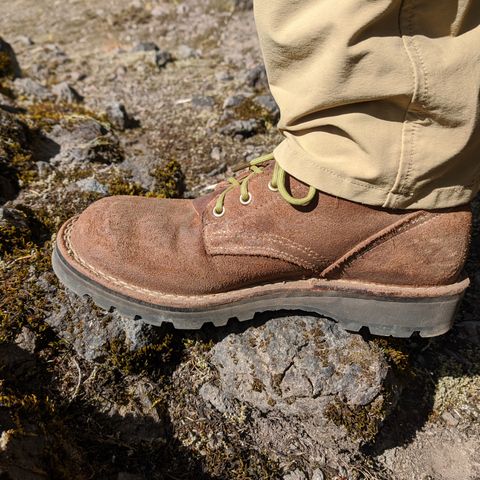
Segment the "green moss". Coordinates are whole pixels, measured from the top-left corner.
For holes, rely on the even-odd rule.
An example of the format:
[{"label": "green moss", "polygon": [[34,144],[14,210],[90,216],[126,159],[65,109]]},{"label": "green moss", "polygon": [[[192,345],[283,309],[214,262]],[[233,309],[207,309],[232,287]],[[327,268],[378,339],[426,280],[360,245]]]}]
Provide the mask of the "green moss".
[{"label": "green moss", "polygon": [[31,128],[37,130],[49,130],[61,121],[66,127],[78,123],[80,119],[91,118],[103,123],[108,123],[105,115],[97,114],[91,110],[77,103],[68,103],[40,102],[29,105],[27,113],[21,115],[20,118]]},{"label": "green moss", "polygon": [[140,374],[157,369],[162,365],[170,362],[172,355],[172,335],[166,334],[161,343],[155,343],[147,345],[136,351],[130,351],[126,346],[125,342],[119,341],[111,342],[109,346],[109,362],[113,367],[117,368],[127,375],[134,374]]},{"label": "green moss", "polygon": [[15,182],[19,180],[20,186],[24,186],[36,179],[37,175],[34,162],[30,151],[27,146],[22,144],[23,140],[22,135],[25,133],[21,131],[27,127],[14,119],[10,122],[5,122],[0,127],[0,158],[3,157],[3,161],[0,164],[0,171],[7,172],[7,178],[13,178]]},{"label": "green moss", "polygon": [[2,296],[0,312],[0,341],[12,341],[24,326],[29,328],[36,333],[41,347],[51,346],[57,342],[57,338],[44,320],[46,313],[52,310],[51,302],[43,287],[38,281],[39,276],[46,275],[50,284],[56,285],[57,281],[51,269],[51,257],[52,245],[50,239],[52,235],[66,219],[82,210],[99,195],[83,193],[62,194],[58,199],[53,197],[49,199],[49,207],[39,207],[35,210],[26,206],[16,206],[17,210],[22,210],[28,227],[8,227],[0,229],[3,252],[2,259],[4,263],[0,280],[2,284]]},{"label": "green moss", "polygon": [[263,126],[268,129],[274,126],[274,120],[270,112],[261,106],[256,103],[250,98],[246,98],[238,105],[232,108],[236,118],[243,120],[248,120],[254,118],[263,122]]},{"label": "green moss", "polygon": [[178,160],[171,160],[163,167],[156,167],[150,174],[155,180],[153,192],[151,192],[146,196],[153,196],[159,198],[178,198],[183,195],[185,187],[185,178]]},{"label": "green moss", "polygon": [[0,94],[12,99],[16,97],[15,96],[13,89],[11,87],[11,81],[8,79],[3,78],[3,80],[0,76]]},{"label": "green moss", "polygon": [[[29,244],[30,246],[31,238],[31,232],[27,225],[27,218],[25,214],[23,220],[15,225],[8,222],[0,222],[0,255],[2,256],[16,249],[26,249]],[[17,212],[21,215],[21,212]]]},{"label": "green moss", "polygon": [[153,189],[149,192],[138,183],[131,180],[131,174],[127,171],[119,170],[100,177],[101,182],[107,185],[111,195],[126,195],[143,196],[159,198],[177,198],[182,196],[184,191],[184,176],[179,163],[175,160],[172,160],[163,167],[157,167],[150,173],[155,179]]},{"label": "green moss", "polygon": [[252,389],[253,391],[258,392],[262,392],[265,390],[265,386],[261,380],[257,378],[254,378],[253,380]]},{"label": "green moss", "polygon": [[354,406],[350,405],[341,399],[337,397],[325,408],[324,412],[325,416],[337,426],[341,426],[345,428],[349,436],[356,440],[362,440],[366,442],[373,440],[376,436],[379,430],[381,423],[385,418],[390,408],[390,403],[386,399],[387,395],[380,395],[371,403],[365,406]]},{"label": "green moss", "polygon": [[10,55],[6,52],[4,51],[0,51],[0,77],[12,77],[14,74],[14,72]]},{"label": "green moss", "polygon": [[377,346],[382,351],[390,365],[395,369],[396,373],[404,374],[408,373],[410,365],[410,355],[408,349],[408,345],[400,339],[375,338],[372,343]]},{"label": "green moss", "polygon": [[146,195],[146,190],[140,184],[131,181],[127,178],[127,174],[123,172],[119,172],[108,176],[108,180],[106,181],[110,195],[131,195],[135,196],[140,195]]}]

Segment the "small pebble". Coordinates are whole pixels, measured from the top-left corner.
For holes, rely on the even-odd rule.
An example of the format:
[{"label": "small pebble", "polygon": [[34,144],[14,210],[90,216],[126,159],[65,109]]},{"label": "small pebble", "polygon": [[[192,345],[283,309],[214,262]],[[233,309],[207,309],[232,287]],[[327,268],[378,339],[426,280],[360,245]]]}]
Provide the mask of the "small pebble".
[{"label": "small pebble", "polygon": [[92,192],[101,194],[105,195],[108,194],[108,189],[102,184],[92,177],[79,180],[74,184],[77,189],[84,192]]},{"label": "small pebble", "polygon": [[193,96],[191,100],[191,104],[196,107],[205,108],[213,108],[215,105],[215,100],[213,97],[209,96]]},{"label": "small pebble", "polygon": [[250,119],[248,120],[236,120],[229,123],[220,129],[220,133],[238,138],[247,138],[261,132],[264,128],[262,123],[256,119]]},{"label": "small pebble", "polygon": [[155,57],[155,62],[158,67],[161,68],[165,67],[167,64],[173,61],[173,57],[172,56],[169,52],[161,50],[157,50]]},{"label": "small pebble", "polygon": [[125,107],[122,103],[118,102],[112,102],[107,106],[105,110],[108,120],[113,126],[119,130],[124,130],[128,128],[132,128],[136,123],[132,117],[128,114]]},{"label": "small pebble", "polygon": [[224,109],[229,108],[237,107],[238,106],[246,99],[245,95],[241,94],[236,94],[238,95],[233,95],[225,99],[223,106]]},{"label": "small pebble", "polygon": [[158,46],[153,42],[140,42],[132,48],[131,52],[141,52],[154,51],[158,51],[160,50]]},{"label": "small pebble", "polygon": [[230,74],[228,72],[222,71],[220,72],[216,72],[215,75],[217,81],[222,82],[227,82],[232,81],[234,77]]},{"label": "small pebble", "polygon": [[56,97],[56,101],[60,103],[79,103],[83,101],[83,97],[71,86],[66,82],[62,82],[57,84],[52,87],[52,92]]},{"label": "small pebble", "polygon": [[199,51],[192,48],[186,45],[180,45],[177,50],[176,58],[183,60],[195,58],[199,58],[201,56]]}]

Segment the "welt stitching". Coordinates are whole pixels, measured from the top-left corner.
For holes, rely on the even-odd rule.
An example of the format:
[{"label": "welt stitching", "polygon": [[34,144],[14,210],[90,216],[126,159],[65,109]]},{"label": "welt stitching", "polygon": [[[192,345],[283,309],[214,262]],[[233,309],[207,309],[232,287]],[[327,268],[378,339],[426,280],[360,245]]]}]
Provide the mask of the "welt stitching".
[{"label": "welt stitching", "polygon": [[152,297],[157,297],[159,296],[171,298],[195,298],[198,296],[192,295],[179,295],[164,293],[149,289],[138,287],[118,279],[98,270],[79,256],[72,246],[71,237],[73,227],[78,217],[75,217],[65,230],[63,237],[68,252],[78,263],[97,276],[106,280],[110,281],[117,286],[121,286],[135,292],[145,294]]}]

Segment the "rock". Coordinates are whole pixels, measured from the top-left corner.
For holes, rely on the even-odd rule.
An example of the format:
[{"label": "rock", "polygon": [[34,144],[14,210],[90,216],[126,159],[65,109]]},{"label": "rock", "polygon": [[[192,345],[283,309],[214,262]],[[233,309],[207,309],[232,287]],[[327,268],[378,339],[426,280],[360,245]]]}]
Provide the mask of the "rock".
[{"label": "rock", "polygon": [[258,106],[268,112],[273,122],[277,122],[280,117],[280,111],[278,106],[273,96],[269,95],[262,95],[253,98],[253,102]]},{"label": "rock", "polygon": [[220,133],[231,136],[236,137],[243,138],[247,138],[255,135],[263,131],[264,131],[264,125],[262,121],[255,119],[250,119],[248,120],[235,120],[229,123],[220,129]]},{"label": "rock", "polygon": [[325,475],[322,470],[318,469],[315,469],[313,472],[311,480],[325,480]]},{"label": "rock", "polygon": [[215,105],[215,101],[214,97],[208,96],[193,96],[191,100],[191,104],[195,107],[201,108],[205,108],[209,109],[214,107]]},{"label": "rock", "polygon": [[16,37],[16,41],[21,44],[27,46],[32,46],[36,43],[34,41],[31,37],[24,35],[20,35]]},{"label": "rock", "polygon": [[82,163],[90,162],[111,163],[117,163],[123,160],[123,153],[117,136],[105,125],[90,117],[79,117],[73,122],[66,121],[54,126],[50,132],[44,134],[52,141],[59,145],[60,151],[56,156],[51,159],[51,164],[67,164],[71,162]]},{"label": "rock", "polygon": [[35,163],[36,165],[39,177],[44,179],[45,178],[52,173],[52,169],[49,163],[45,161],[38,161]]},{"label": "rock", "polygon": [[51,101],[55,99],[55,95],[47,88],[38,82],[30,78],[17,78],[13,83],[15,89],[18,95],[22,95],[28,97],[37,101]]},{"label": "rock", "polygon": [[108,313],[94,307],[91,301],[77,296],[67,290],[63,296],[51,298],[57,303],[56,307],[44,321],[53,328],[61,338],[70,343],[78,355],[88,361],[103,361],[106,357],[112,344],[124,344],[127,351],[134,352],[163,339],[162,330],[140,321],[122,318],[116,312]]},{"label": "rock", "polygon": [[113,126],[119,130],[123,130],[136,127],[138,123],[135,119],[128,114],[125,107],[122,103],[118,102],[112,102],[107,106],[105,110],[108,120]]},{"label": "rock", "polygon": [[25,214],[21,211],[11,207],[0,207],[0,227],[3,229],[16,229],[20,234],[25,235],[30,231],[30,228]]},{"label": "rock", "polygon": [[245,101],[246,97],[245,95],[241,94],[238,94],[227,97],[225,100],[223,106],[224,109],[236,107],[240,105]]},{"label": "rock", "polygon": [[176,57],[177,58],[181,60],[191,59],[196,58],[200,58],[201,55],[199,51],[192,48],[186,45],[180,45],[177,50]]},{"label": "rock", "polygon": [[158,51],[160,50],[158,46],[158,45],[153,42],[142,42],[138,44],[130,51],[135,52],[143,52],[154,51]]},{"label": "rock", "polygon": [[4,40],[0,36],[0,78],[5,77],[16,78],[21,76],[21,70],[19,65],[14,51],[10,44]]},{"label": "rock", "polygon": [[212,148],[210,155],[210,157],[212,160],[219,161],[224,157],[224,153],[220,147],[216,146]]},{"label": "rock", "polygon": [[229,73],[224,71],[220,71],[215,73],[215,78],[220,82],[227,82],[232,81],[234,77],[230,74]]},{"label": "rock", "polygon": [[172,54],[166,51],[157,48],[156,49],[144,50],[139,50],[125,53],[121,56],[121,60],[126,67],[133,66],[137,66],[143,64],[151,65],[159,68],[163,68],[169,63],[173,61]]},{"label": "rock", "polygon": [[233,8],[238,11],[242,11],[251,10],[253,7],[253,0],[230,0],[230,3],[232,3]]},{"label": "rock", "polygon": [[305,474],[300,470],[296,470],[287,474],[283,477],[283,480],[307,480],[307,478]]},{"label": "rock", "polygon": [[56,97],[56,102],[69,103],[79,103],[83,101],[83,97],[71,86],[66,82],[62,82],[52,87],[52,92]]},{"label": "rock", "polygon": [[250,87],[256,90],[268,89],[268,84],[266,72],[264,65],[257,65],[249,70],[244,77],[244,82]]},{"label": "rock", "polygon": [[[383,354],[377,347],[364,341],[361,336],[347,333],[330,320],[306,316],[292,316],[272,319],[257,328],[252,327],[243,333],[229,335],[215,345],[206,360],[213,368],[208,376],[203,369],[202,378],[189,369],[176,371],[174,384],[183,389],[188,383],[191,387],[183,405],[183,421],[187,417],[193,420],[179,427],[174,409],[171,413],[176,428],[190,431],[193,436],[200,434],[206,423],[227,434],[232,434],[232,428],[240,429],[242,438],[260,452],[269,452],[269,458],[284,463],[302,458],[303,465],[296,463],[297,468],[309,473],[318,468],[319,459],[325,459],[328,465],[340,465],[352,454],[358,453],[363,442],[372,440],[395,404],[399,386]],[[233,426],[228,419],[236,419]]]},{"label": "rock", "polygon": [[35,334],[29,329],[25,327],[22,327],[21,331],[15,339],[15,344],[23,350],[27,351],[29,353],[33,354],[35,350],[37,341]]},{"label": "rock", "polygon": [[319,415],[333,397],[340,397],[350,406],[364,406],[374,401],[383,389],[388,369],[384,359],[357,335],[347,333],[339,328],[335,323],[310,317],[291,317],[270,321],[260,328],[250,330],[241,335],[228,337],[213,348],[211,361],[218,370],[221,388],[224,394],[246,402],[263,412],[280,411],[286,415]]},{"label": "rock", "polygon": [[108,195],[108,188],[99,182],[95,178],[92,177],[79,180],[73,184],[75,189],[86,192],[91,192],[98,193],[104,195]]},{"label": "rock", "polygon": [[169,63],[173,61],[173,58],[170,52],[162,50],[160,50],[156,52],[155,57],[155,63],[157,67],[162,68],[166,66]]}]

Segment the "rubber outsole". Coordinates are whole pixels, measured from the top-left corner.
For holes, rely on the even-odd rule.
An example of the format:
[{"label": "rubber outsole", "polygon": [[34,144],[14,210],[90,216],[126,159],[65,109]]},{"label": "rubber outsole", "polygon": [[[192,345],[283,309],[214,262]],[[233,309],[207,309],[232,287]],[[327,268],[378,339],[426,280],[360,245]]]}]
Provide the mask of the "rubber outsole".
[{"label": "rubber outsole", "polygon": [[446,333],[452,326],[456,311],[468,284],[468,278],[453,286],[453,294],[434,296],[411,295],[407,296],[385,296],[357,291],[317,289],[292,291],[279,295],[278,291],[249,297],[239,301],[200,308],[180,308],[149,303],[135,299],[109,289],[85,276],[69,264],[55,248],[52,256],[53,268],[60,281],[68,288],[80,296],[89,296],[95,304],[108,311],[114,308],[124,317],[141,320],[157,326],[170,322],[176,329],[195,330],[210,322],[215,326],[225,326],[233,317],[241,321],[251,320],[256,313],[283,310],[299,310],[315,313],[332,319],[340,324],[344,329],[355,332],[367,328],[371,334],[384,336],[407,337],[417,334],[423,337],[432,337]]}]

